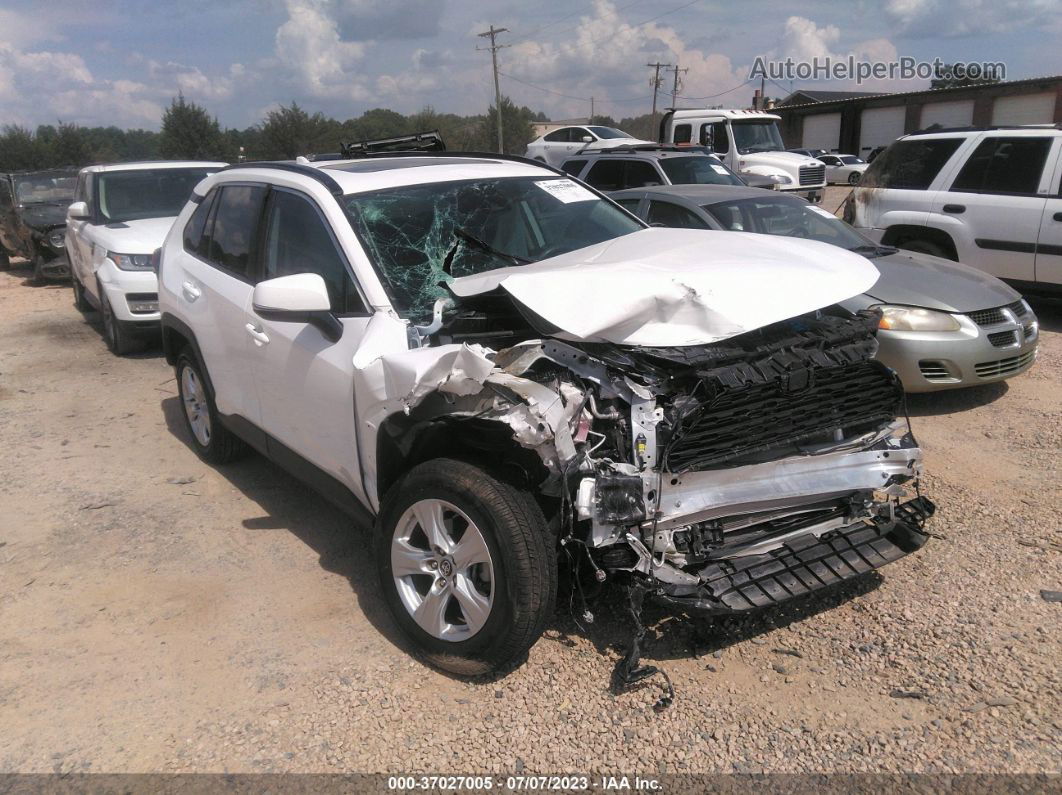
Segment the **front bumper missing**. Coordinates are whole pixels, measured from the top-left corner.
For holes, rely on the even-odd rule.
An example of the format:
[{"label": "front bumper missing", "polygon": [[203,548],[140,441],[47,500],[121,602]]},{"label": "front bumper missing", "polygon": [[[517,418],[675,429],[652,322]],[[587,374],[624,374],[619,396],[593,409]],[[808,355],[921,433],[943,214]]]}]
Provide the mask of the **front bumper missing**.
[{"label": "front bumper missing", "polygon": [[679,586],[664,584],[656,592],[656,597],[669,605],[685,610],[713,614],[743,613],[767,607],[853,579],[920,549],[928,539],[922,524],[935,512],[935,505],[925,497],[918,497],[897,507],[892,521],[860,522],[817,538],[807,535],[792,540],[769,553],[725,560],[711,564],[697,574],[703,583],[695,591]]}]

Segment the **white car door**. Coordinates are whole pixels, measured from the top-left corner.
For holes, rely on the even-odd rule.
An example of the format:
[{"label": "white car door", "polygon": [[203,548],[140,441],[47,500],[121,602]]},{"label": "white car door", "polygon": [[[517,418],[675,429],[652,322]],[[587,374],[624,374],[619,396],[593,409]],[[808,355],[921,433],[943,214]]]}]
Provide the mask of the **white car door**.
[{"label": "white car door", "polygon": [[[98,298],[92,258],[92,243],[89,235],[90,221],[71,217],[68,213],[66,228],[66,247],[74,275],[88,292]],[[93,210],[91,186],[93,177],[91,173],[81,173],[75,189],[74,202],[83,202],[87,205],[90,218]]]},{"label": "white car door", "polygon": [[825,174],[827,183],[843,181],[847,178],[840,174],[841,161],[836,156],[830,155],[823,155],[817,159],[826,164]]},{"label": "white car door", "polygon": [[1054,165],[1053,172],[1049,184],[1049,196],[1046,201],[1041,221],[1035,258],[1035,278],[1037,282],[1062,287],[1062,138],[1056,138],[1053,155]]},{"label": "white car door", "polygon": [[247,327],[253,287],[252,268],[258,221],[267,192],[265,185],[225,182],[214,188],[191,217],[184,230],[184,249],[176,261],[167,260],[163,269],[168,288],[176,295],[180,306],[178,314],[196,333],[196,340],[214,391],[215,402],[221,415],[241,417],[256,425],[260,420],[257,397],[248,357],[253,347]]},{"label": "white car door", "polygon": [[[250,357],[261,408],[261,428],[268,432],[271,456],[279,459],[291,451],[362,495],[354,401],[353,357],[371,317],[368,306],[353,277],[352,271],[322,212],[310,196],[284,188],[273,188],[266,210],[260,258],[262,280],[299,273],[317,273],[326,281],[334,313],[344,327],[341,338],[333,343],[316,326],[303,322],[267,320],[250,311],[247,322],[255,327]],[[274,449],[276,441],[288,449]]]},{"label": "white car door", "polygon": [[984,137],[967,159],[947,188],[938,192],[934,198],[933,215],[937,217],[953,216],[956,220],[952,237],[955,242],[959,261],[978,268],[1001,278],[1030,281],[1035,278],[1034,265],[1036,245],[1046,201],[1045,167],[1053,141],[1052,137],[1002,135]]}]

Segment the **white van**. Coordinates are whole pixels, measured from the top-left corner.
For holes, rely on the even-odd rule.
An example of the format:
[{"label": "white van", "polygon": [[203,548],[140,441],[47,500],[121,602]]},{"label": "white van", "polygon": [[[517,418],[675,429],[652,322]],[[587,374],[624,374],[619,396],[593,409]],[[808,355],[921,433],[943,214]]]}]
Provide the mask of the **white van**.
[{"label": "white van", "polygon": [[752,174],[778,178],[777,190],[795,192],[813,202],[820,202],[826,185],[824,163],[813,158],[786,151],[778,127],[779,116],[763,112],[732,109],[684,109],[667,111],[661,121],[659,136],[661,142],[682,145],[707,147],[728,166],[739,174]]}]

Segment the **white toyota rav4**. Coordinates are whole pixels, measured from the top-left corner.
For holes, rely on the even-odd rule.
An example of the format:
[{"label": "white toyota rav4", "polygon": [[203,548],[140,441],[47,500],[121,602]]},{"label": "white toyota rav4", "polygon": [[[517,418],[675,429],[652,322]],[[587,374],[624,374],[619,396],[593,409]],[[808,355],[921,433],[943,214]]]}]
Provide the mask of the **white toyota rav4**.
[{"label": "white toyota rav4", "polygon": [[224,167],[225,163],[185,161],[153,161],[85,167],[79,172],[73,202],[67,210],[66,249],[69,255],[75,306],[82,311],[97,309],[102,312],[106,343],[115,354],[123,355],[136,349],[146,334],[158,334],[159,318],[156,277],[151,260],[153,252],[160,247],[176,216],[187,201],[195,184],[208,175]]},{"label": "white toyota rav4", "polygon": [[[729,615],[771,605],[863,574],[922,547],[932,502],[915,494],[923,456],[900,413],[904,393],[893,371],[873,359],[877,314],[844,312],[835,303],[868,290],[879,275],[867,258],[817,242],[742,233],[648,227],[613,202],[545,165],[502,156],[434,153],[313,164],[257,163],[230,167],[201,182],[165,241],[158,272],[164,349],[175,370],[190,443],[204,460],[223,464],[254,447],[363,521],[375,523],[374,553],[382,591],[400,626],[432,664],[467,675],[495,670],[517,662],[543,631],[555,603],[559,565],[571,572],[573,603],[608,579],[636,613],[647,594],[680,610]],[[637,667],[638,629],[620,671],[620,682],[636,681],[652,670]]]}]

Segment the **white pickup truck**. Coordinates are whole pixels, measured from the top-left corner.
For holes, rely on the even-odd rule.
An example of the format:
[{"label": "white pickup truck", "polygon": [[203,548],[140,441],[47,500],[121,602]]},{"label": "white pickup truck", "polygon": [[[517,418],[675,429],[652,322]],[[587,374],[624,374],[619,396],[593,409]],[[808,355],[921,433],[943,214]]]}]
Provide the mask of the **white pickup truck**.
[{"label": "white pickup truck", "polygon": [[816,159],[786,151],[777,126],[780,116],[763,112],[732,109],[683,109],[666,111],[661,121],[658,139],[664,143],[707,147],[729,167],[740,174],[772,177],[776,179],[778,190],[796,192],[813,202],[821,201],[826,184],[824,163]]}]

